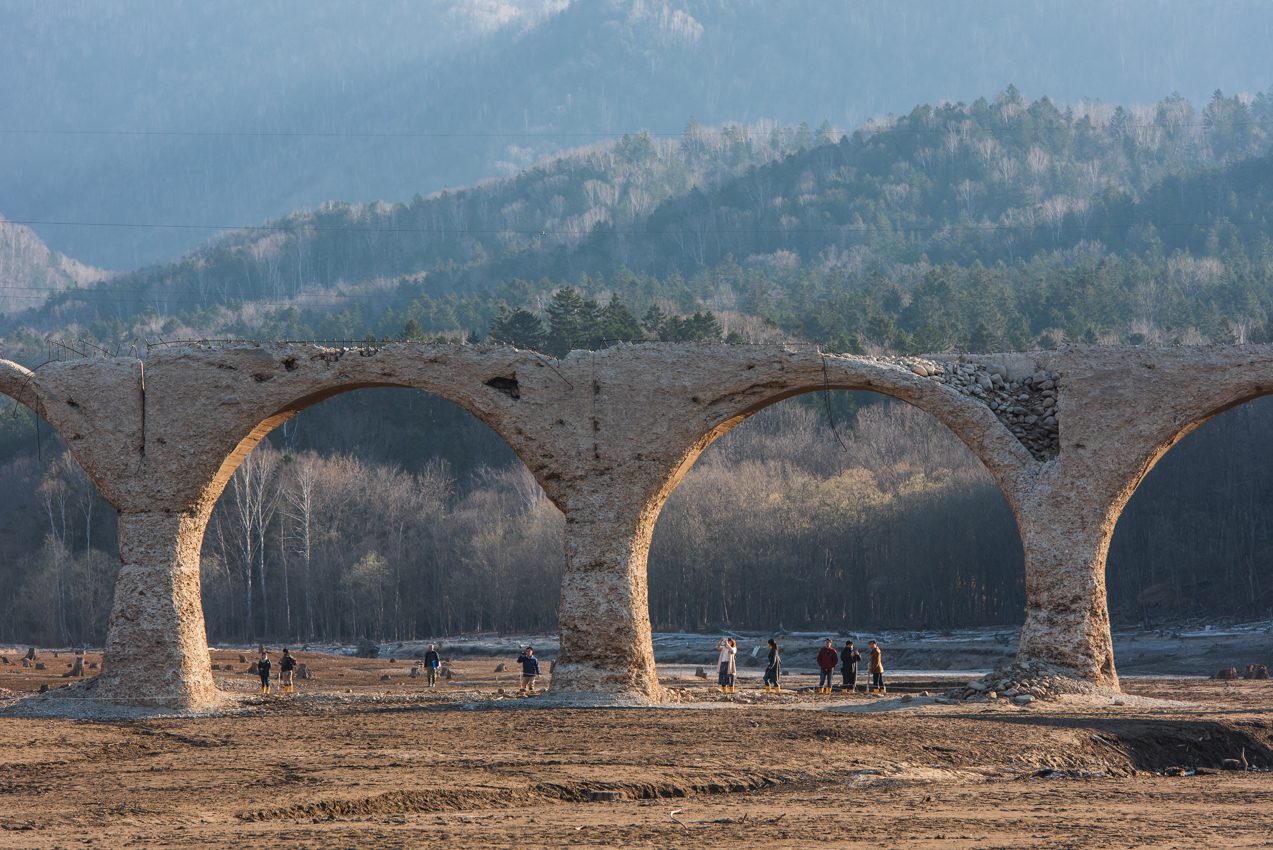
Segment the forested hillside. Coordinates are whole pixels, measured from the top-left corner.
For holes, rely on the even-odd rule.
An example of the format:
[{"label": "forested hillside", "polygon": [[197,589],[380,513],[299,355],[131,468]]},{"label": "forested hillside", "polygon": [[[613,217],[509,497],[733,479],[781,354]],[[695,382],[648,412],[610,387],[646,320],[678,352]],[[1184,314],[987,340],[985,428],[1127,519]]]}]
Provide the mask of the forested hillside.
[{"label": "forested hillside", "polygon": [[[1258,0],[1018,2],[1014,0],[820,2],[816,0],[534,0],[396,2],[380,0],[228,0],[220,4],[0,0],[0,112],[0,212],[13,220],[41,220],[38,231],[54,250],[96,266],[120,270],[174,259],[223,227],[257,222],[329,200],[409,202],[411,197],[524,169],[543,155],[641,129],[675,138],[690,113],[706,124],[807,121],[855,128],[876,115],[903,114],[917,102],[972,101],[1013,81],[1031,96],[1076,103],[1085,96],[1123,104],[1145,104],[1175,90],[1200,103],[1217,87],[1234,94],[1268,87],[1267,44],[1273,9]],[[74,227],[50,222],[161,225],[140,227]]]},{"label": "forested hillside", "polygon": [[[1011,87],[992,101],[917,108],[906,117],[841,134],[832,127],[729,126],[709,131],[691,120],[679,142],[664,142],[643,134],[579,150],[508,178],[394,205],[333,203],[225,237],[173,264],[143,268],[95,288],[60,293],[38,309],[9,321],[111,345],[138,337],[396,338],[413,319],[423,334],[485,338],[503,306],[545,316],[548,301],[564,284],[604,306],[615,295],[640,319],[652,305],[670,315],[712,310],[725,332],[756,340],[769,328],[845,351],[876,347],[908,351],[1020,349],[1072,340],[1172,343],[1262,338],[1270,306],[1269,204],[1273,198],[1273,161],[1267,152],[1273,125],[1273,98],[1264,94],[1248,102],[1219,93],[1202,109],[1176,97],[1137,112],[1090,103],[1062,110],[1046,99],[1027,103]],[[31,339],[20,331],[8,335],[9,350]]]},{"label": "forested hillside", "polygon": [[[107,349],[160,339],[397,339],[446,345],[502,340],[557,356],[619,340],[810,341],[840,352],[961,352],[1048,347],[1065,343],[1196,344],[1270,341],[1273,309],[1273,97],[1215,96],[1202,107],[1173,96],[1148,109],[1024,100],[1012,87],[992,99],[927,107],[851,130],[764,122],[708,128],[691,119],[678,140],[638,134],[545,159],[518,174],[397,204],[330,204],[226,235],[178,260],[54,293],[37,308],[5,315],[4,356],[37,365],[52,338],[77,338]],[[327,400],[277,431],[227,487],[205,539],[205,599],[212,636],[421,636],[459,630],[553,628],[562,521],[499,439],[453,406],[422,394],[376,389]],[[966,448],[924,416],[866,393],[796,398],[740,426],[706,453],[666,505],[651,547],[651,615],[660,626],[946,627],[1019,622],[1023,595],[1020,545],[1005,501]],[[1109,561],[1112,612],[1118,620],[1261,617],[1273,610],[1273,498],[1258,472],[1273,431],[1263,403],[1249,404],[1196,431],[1152,472],[1118,526]],[[0,639],[99,640],[114,568],[111,514],[31,414],[16,409],[0,421],[8,584]]]}]

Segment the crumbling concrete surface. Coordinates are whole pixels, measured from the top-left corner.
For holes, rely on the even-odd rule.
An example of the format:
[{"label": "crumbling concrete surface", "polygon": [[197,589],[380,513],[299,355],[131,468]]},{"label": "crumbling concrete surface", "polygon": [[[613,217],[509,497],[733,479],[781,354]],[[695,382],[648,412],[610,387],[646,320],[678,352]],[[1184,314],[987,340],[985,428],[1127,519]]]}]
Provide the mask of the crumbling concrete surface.
[{"label": "crumbling concrete surface", "polygon": [[561,610],[561,648],[553,688],[586,700],[659,701],[648,618],[646,563],[653,526],[665,500],[705,448],[748,416],[794,394],[832,389],[876,391],[903,400],[935,416],[965,442],[989,469],[1016,514],[1025,552],[1028,607],[1017,656],[1056,664],[1102,685],[1117,687],[1104,586],[1105,555],[1117,516],[1144,475],[1167,449],[1209,417],[1273,389],[1273,348],[1256,346],[1155,349],[1075,346],[1055,351],[954,358],[876,358],[829,355],[809,346],[689,344],[624,345],[598,352],[575,351],[560,362],[506,346],[391,344],[369,349],[330,349],[308,344],[240,344],[221,347],[179,346],[150,353],[146,359],[102,358],[45,364],[36,373],[0,360],[0,390],[36,410],[55,427],[120,516],[121,569],[103,669],[95,691],[103,699],[189,707],[215,703],[199,600],[199,553],[209,512],[236,467],[269,431],[306,407],[340,393],[367,387],[407,387],[435,393],[474,414],[507,441],[567,519]]}]

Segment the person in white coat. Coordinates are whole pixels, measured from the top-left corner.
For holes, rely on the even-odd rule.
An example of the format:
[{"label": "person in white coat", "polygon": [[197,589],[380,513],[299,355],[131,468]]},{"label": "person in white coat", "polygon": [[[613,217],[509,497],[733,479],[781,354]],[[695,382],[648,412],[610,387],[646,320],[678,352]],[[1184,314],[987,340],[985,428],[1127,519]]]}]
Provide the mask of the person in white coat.
[{"label": "person in white coat", "polygon": [[734,638],[721,638],[716,647],[719,653],[718,660],[718,679],[722,693],[734,693],[736,676],[736,659],[737,647]]}]

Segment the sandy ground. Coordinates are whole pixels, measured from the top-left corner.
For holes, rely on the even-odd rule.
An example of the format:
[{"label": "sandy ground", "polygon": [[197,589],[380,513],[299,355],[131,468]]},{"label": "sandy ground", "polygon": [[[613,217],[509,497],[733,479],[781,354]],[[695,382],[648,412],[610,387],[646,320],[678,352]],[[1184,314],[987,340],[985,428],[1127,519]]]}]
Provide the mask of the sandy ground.
[{"label": "sandy ground", "polygon": [[[630,846],[704,848],[750,846],[995,847],[1273,847],[1273,683],[1157,678],[1129,679],[1123,706],[1107,699],[1014,706],[999,704],[940,705],[921,695],[936,679],[895,677],[896,692],[885,697],[801,694],[799,676],[780,697],[745,684],[734,698],[722,697],[690,673],[665,682],[686,691],[679,706],[641,709],[555,708],[552,693],[526,698],[512,696],[517,674],[511,658],[456,658],[452,679],[429,692],[407,662],[300,653],[316,678],[297,683],[296,694],[262,697],[236,651],[217,650],[218,685],[236,697],[237,708],[202,718],[153,712],[128,719],[93,720],[41,716],[37,702],[71,704],[78,700],[41,698],[8,701],[0,711],[0,848],[263,846],[345,848]],[[46,671],[0,669],[0,680],[58,685],[66,667],[48,663]],[[1207,771],[1242,755],[1256,771]],[[1203,769],[1198,775],[1162,776],[1169,768]],[[593,792],[611,792],[617,800],[589,802]]]}]

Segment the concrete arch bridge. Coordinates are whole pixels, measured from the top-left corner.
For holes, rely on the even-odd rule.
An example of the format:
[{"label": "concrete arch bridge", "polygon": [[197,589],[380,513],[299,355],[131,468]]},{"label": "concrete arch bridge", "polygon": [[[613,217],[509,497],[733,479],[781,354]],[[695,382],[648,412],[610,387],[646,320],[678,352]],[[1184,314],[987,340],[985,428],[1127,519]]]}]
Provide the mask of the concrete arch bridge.
[{"label": "concrete arch bridge", "polygon": [[561,648],[553,689],[634,704],[660,700],[648,616],[646,562],[655,519],[670,493],[706,447],[748,416],[791,395],[828,389],[879,391],[931,413],[964,441],[989,469],[1015,513],[1024,548],[1028,605],[1017,654],[1076,670],[1090,680],[1117,686],[1104,583],[1105,557],[1116,519],[1133,491],[1158,458],[1188,432],[1230,407],[1273,391],[1273,347],[1263,345],[1163,348],[1069,346],[1056,351],[946,358],[875,358],[823,354],[817,348],[776,345],[646,344],[573,352],[561,362],[508,346],[387,344],[377,349],[338,349],[306,344],[235,343],[222,346],[183,345],[153,350],[145,358],[103,357],[48,363],[33,371],[0,360],[0,391],[33,409],[55,428],[118,514],[121,566],[96,698],[183,708],[216,704],[200,597],[200,548],[211,509],[238,464],[269,431],[309,405],[346,391],[368,387],[405,387],[429,391],[471,412],[506,440],[566,518],[565,564],[560,611]]}]

